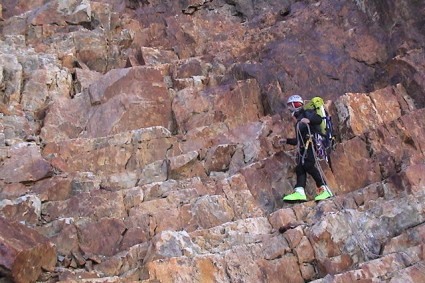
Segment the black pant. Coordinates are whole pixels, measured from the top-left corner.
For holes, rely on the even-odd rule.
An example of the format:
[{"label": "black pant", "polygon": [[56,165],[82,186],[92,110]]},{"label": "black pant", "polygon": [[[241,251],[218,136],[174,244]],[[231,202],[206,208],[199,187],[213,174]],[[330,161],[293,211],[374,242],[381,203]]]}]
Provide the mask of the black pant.
[{"label": "black pant", "polygon": [[295,187],[301,187],[305,188],[307,180],[307,173],[311,175],[315,182],[317,187],[324,185],[326,185],[319,171],[315,165],[315,160],[312,146],[308,146],[307,152],[304,156],[304,161],[303,158],[304,150],[302,149],[300,153],[301,155],[298,159],[298,163],[295,169],[296,170],[297,180]]}]

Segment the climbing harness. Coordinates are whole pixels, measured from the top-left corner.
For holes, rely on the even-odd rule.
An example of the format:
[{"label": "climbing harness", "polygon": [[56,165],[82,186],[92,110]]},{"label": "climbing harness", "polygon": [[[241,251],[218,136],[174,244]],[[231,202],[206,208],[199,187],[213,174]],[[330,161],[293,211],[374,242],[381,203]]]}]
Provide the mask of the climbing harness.
[{"label": "climbing harness", "polygon": [[[303,139],[301,132],[299,128],[299,124],[298,122],[296,128],[297,130],[297,155],[300,159],[301,164],[304,165],[305,159],[306,156],[310,146],[312,146],[312,150],[316,166],[319,171],[322,180],[324,184],[327,184],[323,169],[322,168],[319,161],[322,160],[326,160],[326,162],[329,162],[329,157],[328,157],[326,152],[325,151],[326,158],[321,159],[320,157],[321,156],[316,153],[317,148],[315,148],[318,142],[314,140],[314,135],[311,131],[309,124],[305,124],[308,130],[307,139],[305,143]],[[301,147],[305,148],[304,149],[304,151],[301,155]],[[320,136],[320,134],[317,135]]]},{"label": "climbing harness", "polygon": [[[298,125],[301,123],[297,123],[296,127],[297,133],[296,132],[297,138],[297,157],[301,158],[300,159],[301,164],[304,165],[305,158],[310,145],[310,144],[314,143],[313,142],[309,125],[307,124],[306,124],[308,131],[308,138],[306,142],[305,143]],[[304,148],[304,151],[301,155],[301,148]]]}]

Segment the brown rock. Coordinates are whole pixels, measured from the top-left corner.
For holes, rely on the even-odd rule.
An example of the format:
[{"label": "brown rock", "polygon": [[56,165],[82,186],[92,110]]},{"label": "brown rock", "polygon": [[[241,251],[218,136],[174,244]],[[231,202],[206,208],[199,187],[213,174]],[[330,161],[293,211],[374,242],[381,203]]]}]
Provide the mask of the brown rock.
[{"label": "brown rock", "polygon": [[276,208],[281,206],[280,200],[283,194],[292,190],[292,189],[287,183],[282,184],[281,177],[290,175],[288,172],[291,168],[288,164],[294,164],[290,157],[285,154],[280,155],[275,155],[252,164],[241,169],[240,172],[244,177],[250,191],[260,208],[267,213],[271,213],[276,210]]},{"label": "brown rock", "polygon": [[310,201],[300,205],[298,204],[297,204],[292,207],[296,216],[299,221],[310,223],[313,219],[310,219],[309,216],[311,216],[312,213],[314,213],[316,205],[316,202],[312,201]]},{"label": "brown rock", "polygon": [[275,237],[271,237],[271,226],[265,217],[258,217],[256,218],[249,218],[231,222],[227,222],[215,227],[207,229],[194,231],[190,234],[193,242],[200,246],[203,249],[216,253],[231,250],[236,246],[244,247],[247,245],[257,243],[264,241],[270,241],[277,250],[273,251],[268,247],[261,247],[261,257],[268,257],[272,258],[279,254],[284,254],[286,251],[286,246],[285,242],[279,243],[280,240],[284,240],[279,236]]},{"label": "brown rock", "polygon": [[140,67],[134,67],[125,69],[117,69],[109,72],[97,82],[91,85],[89,90],[91,102],[93,106],[92,113],[87,125],[86,137],[94,137],[105,136],[122,132],[127,131],[154,126],[162,126],[172,131],[171,103],[161,71],[156,68]]},{"label": "brown rock", "polygon": [[[418,145],[423,144],[425,135],[424,130],[424,121],[420,118],[425,114],[425,109],[423,108],[413,112],[409,115],[405,115],[400,118],[400,125],[396,125],[402,130],[404,130],[402,136],[404,143],[409,144],[417,150]],[[419,162],[411,162],[414,163],[421,163]]]},{"label": "brown rock", "polygon": [[[135,245],[131,247],[126,251],[122,252],[93,266],[94,269],[99,272],[108,276],[116,276],[121,275],[120,278],[124,279],[123,277],[128,274],[130,270],[134,270],[142,264],[143,260],[146,255],[148,247],[148,242],[139,245]],[[136,279],[131,279],[132,281],[136,281],[140,279],[140,276]],[[119,281],[118,277],[116,281]]]},{"label": "brown rock", "polygon": [[[423,108],[425,105],[425,100],[422,94],[425,87],[425,81],[424,77],[425,71],[421,62],[423,61],[423,53],[421,48],[413,48],[395,57],[390,63],[388,67],[389,79],[397,78],[402,81],[404,85],[409,96],[406,97],[409,104],[418,108]],[[418,12],[418,9],[412,9],[412,11]]]},{"label": "brown rock", "polygon": [[359,267],[366,278],[370,278],[377,277],[381,276],[385,274],[390,270],[399,269],[406,267],[406,263],[403,262],[403,258],[395,254],[391,254],[375,260],[361,264]]},{"label": "brown rock", "polygon": [[319,262],[341,255],[341,245],[343,245],[343,240],[348,234],[352,233],[350,223],[346,223],[346,226],[343,227],[339,224],[339,230],[334,232],[332,229],[333,225],[338,225],[340,220],[344,216],[340,215],[331,215],[326,218],[326,221],[322,221],[314,224],[311,228],[306,230],[306,235],[310,241],[312,246],[315,251],[317,255],[317,259]]},{"label": "brown rock", "polygon": [[297,247],[303,238],[304,236],[304,232],[301,226],[295,227],[297,228],[287,230],[284,234],[285,239],[288,241],[290,248],[294,249],[295,248]]},{"label": "brown rock", "polygon": [[[0,116],[0,128],[2,128],[0,141],[2,146],[9,145],[13,145],[24,141],[30,136],[36,136],[37,131],[39,130],[39,126],[37,122],[33,121],[28,121],[25,116],[20,110],[15,108],[11,108],[16,115],[12,114],[7,116]],[[8,113],[7,109],[0,109],[0,111],[6,115]]]},{"label": "brown rock", "polygon": [[[274,260],[264,260],[257,252],[262,247],[255,245],[250,247],[242,246],[234,249],[225,254],[224,258],[227,264],[227,271],[232,281],[245,280],[252,282],[261,282],[265,273],[267,282],[280,282],[284,281],[291,282],[303,282],[296,257],[289,255],[289,254]],[[245,264],[240,264],[242,262]]]},{"label": "brown rock", "polygon": [[30,80],[26,83],[24,88],[22,92],[21,104],[23,105],[23,111],[29,111],[34,112],[38,111],[43,107],[44,107],[48,97],[48,87],[47,83],[48,79],[48,72],[45,70],[35,70],[32,74]]},{"label": "brown rock", "polygon": [[45,220],[50,221],[65,217],[91,217],[94,219],[100,219],[105,217],[122,219],[125,212],[124,204],[122,194],[119,192],[110,192],[102,190],[92,190],[94,191],[81,193],[65,201],[52,201],[44,203],[42,207],[42,213]]},{"label": "brown rock", "polygon": [[349,33],[351,41],[349,45],[347,45],[347,52],[353,59],[364,62],[369,65],[375,64],[379,62],[384,62],[388,56],[386,48],[384,46],[374,35],[370,34],[368,30],[365,29],[361,31],[356,30],[350,33]]},{"label": "brown rock", "polygon": [[75,95],[73,99],[65,98],[61,98],[55,99],[54,103],[51,104],[46,114],[43,127],[40,134],[44,141],[49,142],[53,142],[68,139],[77,138],[81,133],[86,125],[89,118],[90,103],[88,95],[84,94]]},{"label": "brown rock", "polygon": [[147,253],[144,263],[150,262],[154,260],[161,259],[166,259],[166,258],[183,256],[184,255],[189,257],[194,255],[201,249],[195,244],[193,244],[187,232],[183,231],[178,232],[174,231],[164,231],[155,236],[155,237],[152,241]]},{"label": "brown rock", "polygon": [[0,187],[0,199],[12,199],[17,198],[28,193],[30,189],[30,188],[20,183],[16,183],[6,184],[2,183]]},{"label": "brown rock", "polygon": [[233,210],[225,198],[221,196],[208,195],[199,198],[193,204],[191,210],[192,216],[200,228],[210,228],[230,221],[234,219],[234,212]]},{"label": "brown rock", "polygon": [[130,231],[128,241],[131,242],[138,239],[144,240],[152,238],[156,234],[166,230],[170,230],[177,231],[183,228],[179,214],[180,212],[177,206],[178,200],[175,204],[167,198],[154,199],[156,200],[145,201],[136,206],[132,207],[129,211],[129,217],[126,223],[127,227],[135,229],[140,232]]},{"label": "brown rock", "polygon": [[417,120],[417,118],[424,113],[423,108],[409,113],[388,124],[377,127],[376,131],[370,132],[367,136],[370,146],[373,158],[378,161],[384,178],[395,174],[401,170],[411,165],[420,163],[423,158],[423,154],[418,149],[418,145],[422,143],[424,135],[423,128],[424,124],[421,119]]},{"label": "brown rock", "polygon": [[46,177],[52,174],[52,168],[49,163],[41,155],[40,150],[36,144],[32,143],[19,143],[9,149],[8,156],[10,157],[2,161],[2,165],[0,168],[0,179],[8,183],[28,181],[36,181]]},{"label": "brown rock", "polygon": [[279,228],[284,227],[296,226],[296,224],[298,224],[295,214],[293,210],[289,208],[284,208],[286,209],[280,209],[274,212],[269,216],[269,220],[274,229],[278,230]]},{"label": "brown rock", "polygon": [[[73,218],[63,218],[61,219],[55,220],[41,227],[37,227],[37,231],[49,238],[50,241],[56,245],[58,254],[65,256],[65,261],[69,260],[66,258],[71,256],[71,252],[79,249],[79,243],[78,234]],[[63,264],[67,267],[66,263]]]},{"label": "brown rock", "polygon": [[228,145],[220,145],[216,147],[212,148],[209,149],[206,156],[205,161],[205,167],[207,172],[218,171],[226,171],[228,170],[231,159],[236,149],[236,145],[232,145],[226,144]]},{"label": "brown rock", "polygon": [[0,215],[7,219],[9,221],[14,221],[24,223],[28,225],[36,225],[39,221],[41,209],[41,202],[39,198],[34,195],[25,195],[11,201],[7,200],[0,201]]},{"label": "brown rock", "polygon": [[[213,94],[211,91],[199,92],[193,89],[185,89],[177,93],[176,97],[173,102],[173,108],[179,129],[185,134],[188,130],[218,122],[224,122],[231,129],[249,122],[257,121],[259,117],[263,115],[263,110],[260,98],[260,90],[258,84],[255,80],[248,80],[242,81],[220,88],[213,89]],[[245,111],[240,111],[239,106],[242,100],[242,106]]]},{"label": "brown rock", "polygon": [[45,270],[53,271],[56,263],[56,250],[53,244],[46,238],[34,230],[17,223],[8,222],[3,218],[0,217],[0,234],[1,250],[0,265],[4,274],[15,282],[35,282],[42,272]]},{"label": "brown rock", "polygon": [[250,191],[243,175],[239,174],[236,174],[231,177],[222,181],[222,189],[226,196],[228,202],[232,208],[237,219],[242,219],[256,217],[263,217],[264,213],[257,203],[255,199]]},{"label": "brown rock", "polygon": [[380,89],[373,92],[369,93],[370,99],[371,97],[372,102],[376,108],[377,113],[382,121],[382,123],[387,124],[397,119],[401,116],[402,112],[402,105],[400,105],[400,96],[402,95],[398,95],[398,88],[394,87],[388,87],[386,88]]},{"label": "brown rock", "polygon": [[22,87],[21,82],[23,78],[23,69],[18,60],[17,56],[13,54],[3,54],[3,51],[0,55],[0,62],[2,66],[2,72],[8,74],[7,81],[2,74],[0,81],[2,85],[2,100],[8,104],[15,104],[15,103],[19,104],[19,98],[21,91]]},{"label": "brown rock", "polygon": [[405,177],[405,179],[408,184],[408,189],[414,194],[420,194],[425,185],[425,182],[422,176],[425,169],[425,165],[423,164],[417,164],[415,165],[410,166],[402,173]]},{"label": "brown rock", "polygon": [[209,112],[211,106],[207,96],[192,88],[186,88],[176,93],[177,94],[173,100],[172,109],[174,113],[178,126],[180,132],[185,133],[191,129],[205,125],[208,121],[212,121]]},{"label": "brown rock", "polygon": [[422,267],[422,263],[419,263],[412,266],[399,271],[392,277],[391,281],[396,282],[420,282],[425,281],[425,276],[421,269]]},{"label": "brown rock", "polygon": [[[278,259],[272,261],[260,259],[257,262],[258,266],[262,269],[265,277],[264,281],[269,282],[277,283],[280,282],[305,282],[301,274],[300,269],[298,265],[296,257],[290,255],[286,255]],[[254,279],[254,281],[257,280],[261,282],[260,276],[258,279]]]},{"label": "brown rock", "polygon": [[177,181],[173,180],[166,180],[168,181],[157,183],[149,184],[142,186],[142,188],[144,195],[144,199],[145,201],[149,201],[158,198],[162,198],[166,197],[169,193],[171,191],[177,189],[178,185]]},{"label": "brown rock", "polygon": [[264,247],[264,259],[269,260],[274,260],[282,257],[291,252],[291,248],[289,246],[287,241],[280,235],[276,236],[266,237],[263,238],[263,242],[266,243]]},{"label": "brown rock", "polygon": [[[148,184],[150,183],[166,181],[167,180],[171,170],[170,165],[167,161],[168,160],[159,160],[149,164],[148,164],[142,169],[137,182],[137,185],[140,186],[144,184]],[[126,188],[130,187],[132,187],[127,185]]]},{"label": "brown rock", "polygon": [[[267,261],[261,258],[258,252],[259,246],[257,245],[252,245],[251,247],[245,246],[237,246],[225,253],[224,257],[226,264],[226,269],[227,273],[230,278],[230,281],[240,281],[255,282],[260,281],[260,279],[263,275],[262,270],[267,269],[272,269],[276,267],[273,263],[276,261],[271,261],[271,264]],[[293,268],[299,269],[297,265],[290,262],[286,262],[285,267],[293,272]],[[285,259],[289,258],[289,256],[284,256]],[[272,272],[268,271],[266,274]],[[240,264],[243,262],[245,264]]]},{"label": "brown rock", "polygon": [[316,277],[316,273],[314,265],[309,263],[305,263],[300,265],[300,269],[302,276],[305,281],[311,281]]},{"label": "brown rock", "polygon": [[76,68],[75,71],[75,75],[77,82],[77,86],[76,93],[88,91],[89,88],[92,83],[94,83],[102,78],[102,74],[98,72],[90,70],[80,68]]},{"label": "brown rock", "polygon": [[[114,22],[113,16],[114,16],[112,12],[113,11],[113,7],[112,5],[108,3],[95,2],[91,2],[90,1],[89,6],[91,9],[91,16],[94,21],[98,23],[101,28],[108,32],[113,28],[113,24],[110,22]],[[114,21],[117,22],[119,21]]]},{"label": "brown rock", "polygon": [[351,256],[346,254],[342,254],[342,255],[327,258],[322,261],[324,262],[320,262],[319,267],[321,275],[322,274],[337,274],[347,270],[353,265],[353,260]]},{"label": "brown rock", "polygon": [[146,278],[146,280],[165,282],[175,282],[180,280],[183,282],[192,282],[190,281],[202,282],[227,281],[228,278],[224,269],[222,267],[226,265],[223,257],[216,255],[207,255],[205,256],[199,256],[192,258],[188,257],[176,258],[171,258],[168,260],[159,260],[148,262],[146,266],[149,278]]},{"label": "brown rock", "polygon": [[87,29],[83,31],[74,33],[72,38],[75,43],[75,47],[78,61],[88,66],[89,69],[102,73],[106,73],[107,69],[108,56],[107,41],[104,34],[99,30],[88,31]]},{"label": "brown rock", "polygon": [[397,252],[402,252],[406,250],[412,246],[419,245],[425,241],[425,225],[421,225],[411,228],[404,232],[400,235],[391,239],[388,243],[385,244],[382,254],[389,254]]},{"label": "brown rock", "polygon": [[47,4],[43,7],[36,10],[36,13],[33,17],[31,23],[33,25],[40,25],[52,23],[60,25],[66,25],[67,22],[76,24],[90,21],[90,6],[84,3],[73,2],[73,6],[63,5],[60,6],[58,2],[52,2]]},{"label": "brown rock", "polygon": [[[381,180],[379,166],[372,160],[370,160],[370,156],[366,145],[362,139],[356,137],[338,146],[333,153],[332,163],[333,167],[333,171],[336,181],[339,185],[340,192],[350,192]],[[339,194],[339,191],[335,192]]]},{"label": "brown rock", "polygon": [[[120,243],[125,230],[125,226],[122,220],[114,218],[103,218],[96,222],[77,223],[76,227],[78,231],[80,248],[87,254],[110,256],[114,255],[120,251]],[[80,261],[80,265],[83,265],[84,261]]]},{"label": "brown rock", "polygon": [[170,145],[174,140],[170,136],[170,132],[162,127],[153,127],[102,138],[86,139],[78,139],[48,143],[44,149],[43,155],[47,156],[54,166],[66,172],[73,172],[77,171],[88,172],[92,172],[115,173],[127,170],[131,171],[142,168],[147,164],[151,163],[158,160],[163,160]]},{"label": "brown rock", "polygon": [[170,174],[169,176],[173,179],[189,178],[193,177],[198,176],[202,178],[206,176],[205,168],[201,163],[198,158],[199,153],[195,151],[193,151],[177,156],[173,157],[169,159],[170,165]]},{"label": "brown rock", "polygon": [[305,263],[313,262],[315,260],[315,256],[314,251],[307,237],[303,236],[305,237],[302,237],[300,243],[295,247],[294,252],[297,257],[300,264]]},{"label": "brown rock", "polygon": [[173,78],[177,79],[188,78],[196,76],[201,76],[206,75],[206,71],[205,73],[204,70],[202,62],[196,58],[188,58],[190,59],[183,60],[179,62],[174,67],[172,71],[173,77]]},{"label": "brown rock", "polygon": [[[73,196],[77,195],[81,193],[89,193],[93,191],[99,190],[101,188],[100,184],[101,182],[100,178],[91,172],[78,172],[74,174],[69,176],[72,180],[71,188],[72,190],[71,195]],[[112,191],[114,190],[109,190]]]},{"label": "brown rock", "polygon": [[141,49],[142,65],[155,65],[162,64],[171,63],[178,60],[177,56],[173,51],[169,50],[163,50],[147,47],[143,47],[142,45]]},{"label": "brown rock", "polygon": [[389,122],[396,119],[401,116],[400,106],[394,93],[392,88],[388,87],[388,88],[376,91],[368,94],[362,93],[350,93],[346,94],[335,101],[335,104],[338,112],[340,124],[340,131],[345,139],[360,135],[377,127],[378,125]]},{"label": "brown rock", "polygon": [[145,197],[145,194],[142,188],[138,187],[132,187],[134,188],[127,189],[122,191],[123,195],[124,206],[128,212],[130,208],[131,208],[140,204],[144,201]]},{"label": "brown rock", "polygon": [[41,180],[37,182],[31,187],[31,191],[39,197],[41,201],[51,201],[64,200],[68,199],[71,195],[72,191],[72,179],[60,176],[54,176],[54,177]]},{"label": "brown rock", "polygon": [[384,195],[383,190],[384,192],[384,189],[382,183],[378,182],[370,185],[360,190],[361,191],[357,190],[358,192],[362,194],[365,201],[367,204],[367,202],[376,200],[380,197],[383,197]]}]

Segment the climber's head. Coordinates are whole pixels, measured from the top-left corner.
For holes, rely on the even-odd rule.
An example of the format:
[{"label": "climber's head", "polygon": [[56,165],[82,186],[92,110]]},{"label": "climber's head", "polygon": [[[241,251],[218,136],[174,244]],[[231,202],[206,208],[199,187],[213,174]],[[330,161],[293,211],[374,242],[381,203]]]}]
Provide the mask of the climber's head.
[{"label": "climber's head", "polygon": [[293,95],[289,97],[287,101],[287,106],[291,113],[297,112],[303,108],[304,102],[301,96],[297,95]]}]

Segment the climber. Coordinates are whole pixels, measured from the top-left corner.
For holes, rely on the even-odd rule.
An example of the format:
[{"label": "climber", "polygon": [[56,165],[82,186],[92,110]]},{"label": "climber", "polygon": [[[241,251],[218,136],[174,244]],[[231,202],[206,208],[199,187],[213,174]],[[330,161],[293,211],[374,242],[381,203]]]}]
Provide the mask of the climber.
[{"label": "climber", "polygon": [[304,109],[304,100],[298,95],[291,95],[287,101],[287,106],[296,121],[296,138],[280,139],[278,144],[284,144],[297,145],[297,162],[296,171],[297,179],[293,193],[283,197],[283,201],[306,201],[307,199],[305,192],[305,188],[307,180],[307,173],[311,175],[315,182],[317,187],[317,194],[315,198],[316,201],[324,200],[333,196],[332,192],[327,185],[324,178],[318,169],[316,163],[316,158],[312,138],[312,134],[320,130],[320,125],[323,119],[312,109]]}]

